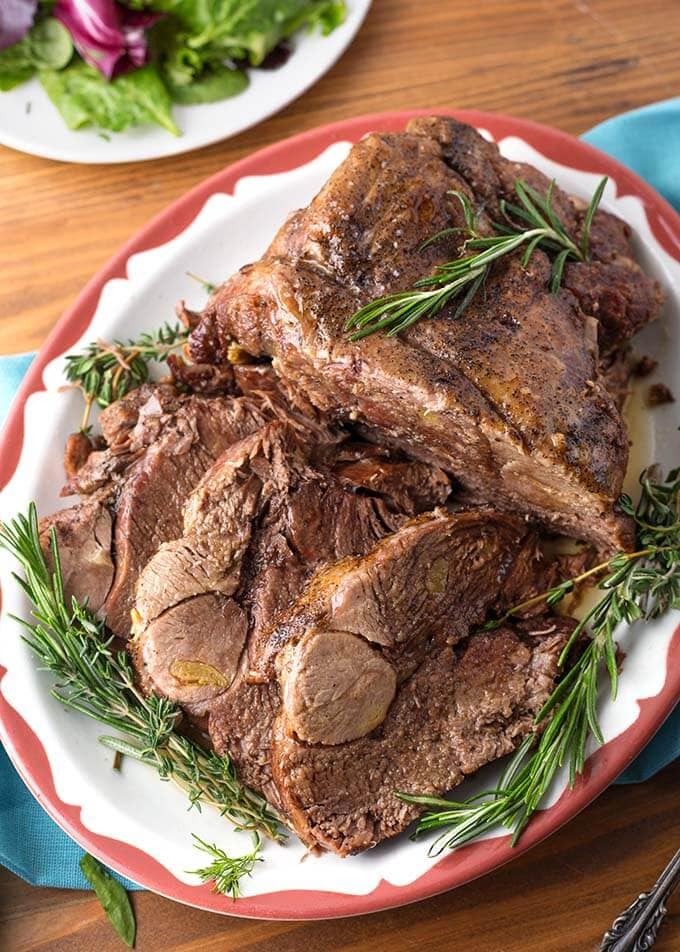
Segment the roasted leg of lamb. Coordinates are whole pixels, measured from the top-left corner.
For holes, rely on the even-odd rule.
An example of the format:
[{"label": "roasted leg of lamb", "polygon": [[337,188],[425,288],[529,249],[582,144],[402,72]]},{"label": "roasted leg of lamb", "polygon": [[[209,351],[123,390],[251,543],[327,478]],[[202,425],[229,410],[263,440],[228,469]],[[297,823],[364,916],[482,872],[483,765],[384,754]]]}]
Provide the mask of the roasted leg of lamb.
[{"label": "roasted leg of lamb", "polygon": [[[568,263],[559,294],[550,293],[550,264],[544,252],[536,252],[527,268],[521,267],[521,252],[495,264],[483,290],[457,320],[451,316],[456,303],[391,339],[380,333],[353,343],[344,328],[349,317],[369,300],[410,287],[440,263],[461,255],[461,236],[454,234],[421,250],[423,241],[443,229],[464,225],[462,207],[452,190],[467,195],[483,230],[502,218],[500,199],[515,201],[514,182],[521,178],[545,193],[549,182],[537,169],[501,158],[498,149],[469,127],[451,119],[418,118],[402,134],[374,134],[361,139],[311,204],[288,219],[261,260],[235,274],[214,294],[192,339],[196,360],[224,360],[233,342],[257,357],[272,358],[275,373],[319,407],[343,419],[361,422],[371,437],[450,470],[476,499],[538,519],[547,526],[610,550],[630,545],[631,524],[615,509],[628,457],[627,435],[618,409],[599,370],[599,355],[618,349],[660,310],[660,288],[633,262],[629,227],[611,215],[598,211],[591,230],[590,261]],[[567,231],[578,239],[583,226],[583,205],[555,188],[552,202]]]}]

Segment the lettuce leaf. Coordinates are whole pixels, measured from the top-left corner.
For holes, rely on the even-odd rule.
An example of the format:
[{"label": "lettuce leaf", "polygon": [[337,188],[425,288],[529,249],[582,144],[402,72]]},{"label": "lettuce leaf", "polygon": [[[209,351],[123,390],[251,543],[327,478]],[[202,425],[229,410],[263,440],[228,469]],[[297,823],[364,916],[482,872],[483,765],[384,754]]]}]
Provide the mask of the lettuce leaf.
[{"label": "lettuce leaf", "polygon": [[151,36],[151,43],[155,61],[173,101],[185,105],[218,101],[239,94],[248,86],[249,81],[245,72],[224,62],[224,56],[221,51],[208,47],[197,50],[188,45],[189,35],[184,31],[178,30],[175,22],[168,18],[157,25]]},{"label": "lettuce leaf", "polygon": [[247,75],[241,70],[219,64],[206,66],[188,83],[175,84],[166,75],[166,83],[173,101],[179,104],[188,105],[212,102],[222,100],[239,94],[248,86],[249,82]]},{"label": "lettuce leaf", "polygon": [[71,59],[73,52],[73,45],[68,32],[59,22],[52,18],[47,18],[37,23],[21,41],[5,49],[0,52],[0,91],[7,91],[31,78],[39,69],[62,69]]},{"label": "lettuce leaf", "polygon": [[76,129],[91,126],[116,132],[137,124],[148,123],[159,125],[175,135],[181,134],[172,117],[170,96],[157,71],[150,65],[108,81],[96,70],[81,60],[75,60],[71,65],[60,71],[43,69],[38,76],[49,97],[58,109],[69,128]]},{"label": "lettuce leaf", "polygon": [[252,66],[258,66],[278,43],[305,27],[312,29],[318,26],[326,36],[343,21],[346,11],[345,3],[340,0],[151,0],[144,8],[169,13],[176,17],[189,34],[188,46],[197,49],[207,46],[220,50],[223,56],[238,60],[247,58]]}]

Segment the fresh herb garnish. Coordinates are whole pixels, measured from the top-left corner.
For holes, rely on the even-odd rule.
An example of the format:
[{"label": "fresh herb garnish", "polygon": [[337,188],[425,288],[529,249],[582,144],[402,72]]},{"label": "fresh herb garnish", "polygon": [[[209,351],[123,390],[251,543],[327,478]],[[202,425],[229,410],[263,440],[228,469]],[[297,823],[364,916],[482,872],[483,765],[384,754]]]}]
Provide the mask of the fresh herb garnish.
[{"label": "fresh herb garnish", "polygon": [[438,265],[433,274],[416,281],[412,289],[383,296],[363,306],[347,321],[346,330],[351,331],[350,340],[357,341],[380,330],[385,330],[388,336],[395,336],[425,317],[434,317],[448,304],[456,300],[460,302],[451,317],[456,320],[469,305],[486,279],[493,262],[523,247],[522,266],[527,266],[535,250],[539,248],[553,255],[551,293],[558,293],[567,259],[582,261],[587,260],[590,228],[607,180],[603,178],[595,191],[584,218],[582,239],[579,245],[568,235],[554,209],[552,199],[555,180],[551,182],[544,197],[522,180],[514,182],[519,204],[500,202],[505,222],[494,226],[498,234],[487,236],[479,234],[474,212],[467,196],[459,192],[451,192],[462,204],[465,227],[444,229],[423,243],[421,249],[450,234],[460,232],[464,233],[463,255],[458,259]]},{"label": "fresh herb garnish", "polygon": [[124,888],[94,857],[86,853],[81,858],[79,862],[82,873],[92,886],[109,920],[126,945],[133,949],[135,943],[136,929],[135,919],[128,894]]},{"label": "fresh herb garnish", "polygon": [[137,686],[133,667],[126,651],[116,651],[103,621],[73,598],[69,606],[65,599],[56,533],[53,526],[50,532],[50,545],[54,568],[50,570],[41,546],[35,505],[31,504],[27,515],[20,515],[0,529],[0,546],[10,552],[21,565],[24,576],[14,576],[33,606],[33,621],[17,619],[28,632],[23,638],[43,667],[57,675],[59,680],[52,693],[61,703],[119,732],[126,737],[100,737],[104,745],[152,766],[163,780],[172,780],[185,790],[192,806],[199,809],[202,803],[214,806],[240,830],[256,830],[272,839],[281,840],[280,820],[264,799],[239,783],[229,758],[204,749],[176,730],[182,711],[173,701],[153,695],[145,696]]},{"label": "fresh herb garnish", "polygon": [[123,397],[131,390],[149,380],[149,365],[151,361],[165,362],[169,354],[184,346],[188,338],[189,329],[179,324],[172,325],[167,323],[158,330],[141,334],[136,340],[106,342],[98,340],[90,344],[81,353],[66,355],[65,373],[68,380],[83,390],[87,404],[82,429],[86,427],[91,407],[94,402],[104,408]]},{"label": "fresh herb garnish", "polygon": [[211,883],[214,891],[224,895],[229,895],[235,900],[241,893],[240,885],[243,878],[252,874],[256,862],[263,861],[260,855],[261,847],[261,841],[258,833],[253,832],[253,848],[251,852],[238,857],[233,858],[214,844],[209,844],[193,834],[196,848],[207,854],[212,858],[212,862],[206,867],[188,871],[197,876],[205,883]]},{"label": "fresh herb garnish", "polygon": [[[680,492],[680,469],[674,469],[663,482],[656,482],[648,472],[641,474],[641,498],[636,507],[626,495],[620,501],[621,508],[636,521],[638,549],[633,553],[622,553],[596,569],[608,568],[608,573],[597,586],[605,594],[577,625],[558,661],[563,666],[577,639],[588,631],[588,645],[563,677],[536,718],[536,725],[544,727],[537,744],[535,734],[527,737],[514,755],[496,788],[463,801],[448,801],[442,798],[396,793],[400,799],[430,808],[418,822],[415,837],[433,830],[444,830],[430,848],[430,855],[464,844],[499,824],[512,828],[514,845],[544,797],[560,767],[568,763],[570,788],[583,770],[590,736],[603,743],[596,707],[603,666],[608,674],[612,699],[616,697],[618,679],[615,632],[619,624],[656,618],[671,608],[680,609],[680,522],[677,503]],[[537,598],[555,606],[584,576],[561,583]],[[530,604],[526,602],[507,613],[506,618]]]}]

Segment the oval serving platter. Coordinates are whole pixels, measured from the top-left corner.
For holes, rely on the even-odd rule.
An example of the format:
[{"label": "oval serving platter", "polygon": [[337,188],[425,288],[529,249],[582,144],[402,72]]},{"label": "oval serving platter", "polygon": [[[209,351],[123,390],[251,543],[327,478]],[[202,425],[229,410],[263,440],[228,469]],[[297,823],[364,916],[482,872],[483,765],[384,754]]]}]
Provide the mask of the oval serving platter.
[{"label": "oval serving platter", "polygon": [[[559,828],[604,790],[646,744],[680,697],[680,613],[671,613],[657,622],[624,629],[618,639],[626,658],[617,701],[600,698],[601,723],[607,743],[588,758],[584,775],[570,792],[562,775],[515,849],[502,828],[478,843],[429,859],[426,840],[413,843],[405,836],[345,861],[330,855],[304,858],[305,848],[292,836],[284,848],[269,844],[254,875],[244,883],[244,896],[234,901],[214,893],[187,871],[201,864],[192,844],[192,832],[237,854],[249,843],[212,810],[188,811],[184,795],[144,766],[126,759],[120,771],[111,770],[111,753],[96,742],[101,727],[63,708],[49,695],[50,676],[37,668],[10,614],[26,615],[26,601],[10,577],[12,562],[4,552],[0,558],[3,601],[0,619],[0,736],[21,776],[53,819],[89,852],[144,887],[184,903],[225,914],[274,919],[322,918],[358,914],[405,904],[453,888],[505,863]],[[96,337],[126,337],[172,318],[174,303],[184,297],[190,307],[201,307],[205,294],[186,272],[195,272],[214,284],[261,254],[288,213],[309,201],[356,140],[369,131],[401,130],[415,112],[367,116],[331,125],[288,139],[229,167],[181,198],[133,238],[89,284],[53,330],[25,379],[0,442],[0,517],[7,519],[35,499],[42,514],[65,504],[57,495],[63,479],[61,460],[64,440],[80,418],[79,395],[63,385],[63,354]],[[637,257],[663,284],[668,298],[661,320],[639,335],[637,348],[661,361],[656,376],[680,393],[680,218],[658,195],[628,170],[591,147],[560,132],[525,121],[476,112],[451,112],[498,142],[504,154],[536,165],[576,195],[589,197],[602,174],[610,176],[602,205],[628,221],[635,231]],[[635,472],[654,459],[665,469],[678,462],[678,406],[670,404],[645,415],[631,464]],[[500,768],[490,766],[456,790],[463,796],[492,785]]]}]

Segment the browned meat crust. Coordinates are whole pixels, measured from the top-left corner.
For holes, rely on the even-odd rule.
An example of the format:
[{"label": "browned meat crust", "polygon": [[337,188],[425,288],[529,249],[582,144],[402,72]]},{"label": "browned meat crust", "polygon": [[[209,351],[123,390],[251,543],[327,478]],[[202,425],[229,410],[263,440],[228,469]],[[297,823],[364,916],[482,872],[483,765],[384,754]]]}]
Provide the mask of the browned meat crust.
[{"label": "browned meat crust", "polygon": [[[629,228],[604,212],[596,216],[592,234],[592,263],[569,265],[562,290],[556,297],[548,289],[549,264],[539,252],[525,272],[514,257],[496,266],[482,293],[458,321],[447,313],[418,323],[399,339],[376,335],[356,344],[348,343],[344,323],[359,306],[381,294],[402,289],[457,251],[455,238],[418,251],[423,238],[451,224],[462,224],[460,204],[448,194],[453,189],[465,192],[481,211],[480,228],[499,215],[499,198],[511,198],[515,179],[521,176],[544,190],[548,182],[537,170],[501,159],[496,148],[466,126],[449,119],[417,119],[404,134],[370,135],[359,142],[309,207],[292,215],[261,260],[230,279],[212,298],[190,343],[197,359],[223,359],[233,341],[255,356],[269,356],[278,375],[323,410],[362,423],[378,439],[449,470],[479,498],[512,511],[522,511],[561,531],[595,542],[604,549],[627,547],[632,542],[631,524],[613,508],[621,487],[628,451],[625,429],[615,403],[598,371],[598,335],[603,350],[618,346],[659,311],[660,289],[632,262]],[[577,236],[582,226],[583,208],[558,189],[554,202],[566,226]]]}]

